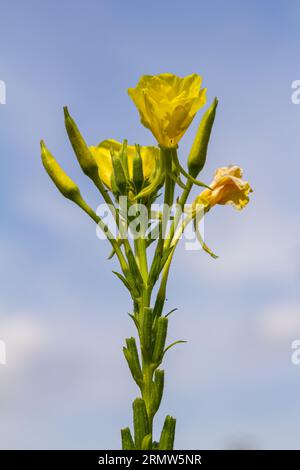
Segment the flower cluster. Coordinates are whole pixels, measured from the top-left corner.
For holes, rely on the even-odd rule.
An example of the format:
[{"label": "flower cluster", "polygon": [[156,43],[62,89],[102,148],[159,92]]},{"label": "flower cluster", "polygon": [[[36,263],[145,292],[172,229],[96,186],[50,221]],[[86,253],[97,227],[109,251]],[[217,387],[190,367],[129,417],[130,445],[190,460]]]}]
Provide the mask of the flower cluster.
[{"label": "flower cluster", "polygon": [[[237,166],[227,166],[216,169],[213,181],[209,185],[197,179],[205,165],[209,143],[219,101],[215,98],[201,118],[196,135],[187,159],[186,169],[181,163],[178,154],[178,145],[199,110],[206,102],[206,89],[201,87],[202,78],[195,74],[182,78],[169,73],[154,76],[144,75],[135,88],[130,88],[128,92],[139,112],[142,124],[152,132],[158,144],[152,146],[128,145],[126,140],[121,143],[112,139],[102,140],[97,146],[87,144],[66,107],[64,111],[66,131],[78,162],[83,172],[95,185],[108,208],[118,231],[114,233],[99,214],[95,212],[83,198],[79,188],[61,167],[41,140],[42,162],[48,174],[62,195],[76,204],[94,221],[110,243],[112,250],[109,258],[117,258],[121,272],[113,271],[126,287],[132,299],[132,311],[130,315],[136,328],[139,343],[132,337],[126,339],[123,352],[131,373],[140,393],[133,403],[133,436],[128,426],[121,431],[123,449],[164,450],[173,450],[176,420],[170,416],[166,416],[159,440],[154,440],[153,423],[162,398],[164,386],[164,372],[160,367],[167,351],[182,340],[166,345],[169,316],[170,312],[165,311],[167,281],[173,256],[181,235],[188,226],[193,228],[200,245],[207,253],[216,258],[204,241],[198,229],[199,213],[201,218],[216,205],[230,204],[240,210],[249,202],[250,184],[242,179],[243,171]],[[145,223],[139,222],[138,237],[130,240],[127,221],[134,223],[133,214],[143,210]],[[190,205],[189,210],[184,209],[194,185],[203,189]],[[154,211],[153,202],[163,194],[162,209]],[[176,199],[177,210],[172,215],[170,209]],[[157,223],[154,228],[150,222],[154,218]],[[125,197],[126,205],[121,204]]]}]

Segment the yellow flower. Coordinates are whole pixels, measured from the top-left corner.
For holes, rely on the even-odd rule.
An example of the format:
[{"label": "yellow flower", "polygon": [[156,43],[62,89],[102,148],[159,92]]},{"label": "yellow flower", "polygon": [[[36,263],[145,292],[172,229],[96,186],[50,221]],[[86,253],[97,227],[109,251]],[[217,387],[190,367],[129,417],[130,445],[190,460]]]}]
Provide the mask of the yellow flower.
[{"label": "yellow flower", "polygon": [[[99,170],[99,175],[104,184],[111,190],[111,178],[113,171],[111,156],[111,148],[116,153],[118,153],[123,145],[119,142],[112,139],[107,139],[99,144],[98,146],[91,146],[89,148],[97,163]],[[141,146],[140,150],[143,167],[144,180],[150,179],[155,171],[157,162],[159,157],[159,150],[157,147],[145,146]],[[136,151],[134,146],[127,145],[128,165],[129,175],[131,179],[133,175],[133,159]]]},{"label": "yellow flower", "polygon": [[239,166],[228,166],[226,167],[222,167],[216,170],[213,181],[210,185],[211,190],[206,188],[195,200],[194,204],[201,204],[205,207],[210,208],[217,204],[223,205],[227,204],[231,204],[237,209],[242,209],[249,201],[249,193],[253,191],[249,183],[242,179],[243,171]]},{"label": "yellow flower", "polygon": [[179,141],[189,126],[198,110],[206,103],[206,89],[201,89],[202,78],[196,74],[194,74],[181,78],[175,75],[169,73],[165,73],[155,76],[146,75],[141,78],[136,88],[131,88],[127,91],[137,107],[140,114],[142,124],[149,129],[150,129],[159,144],[163,147],[169,148],[176,147]]}]

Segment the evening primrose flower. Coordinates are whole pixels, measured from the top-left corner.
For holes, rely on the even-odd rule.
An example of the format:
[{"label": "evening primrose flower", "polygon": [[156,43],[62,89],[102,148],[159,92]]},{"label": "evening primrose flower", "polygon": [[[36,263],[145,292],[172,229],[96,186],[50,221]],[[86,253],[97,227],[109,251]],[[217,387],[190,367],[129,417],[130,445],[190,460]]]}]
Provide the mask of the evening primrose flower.
[{"label": "evening primrose flower", "polygon": [[201,204],[208,209],[217,204],[223,205],[230,204],[239,210],[246,206],[249,201],[249,193],[252,192],[252,188],[248,182],[242,179],[243,171],[239,166],[228,166],[219,168],[216,170],[213,181],[210,185],[211,190],[207,189],[201,192],[195,200],[193,205]]},{"label": "evening primrose flower", "polygon": [[176,147],[179,141],[191,123],[196,113],[206,103],[206,89],[201,88],[202,78],[196,74],[192,74],[182,78],[169,73],[165,73],[155,76],[148,75],[142,76],[137,86],[128,90],[129,95],[132,99],[137,107],[140,114],[142,124],[151,131],[161,147],[169,148]]},{"label": "evening primrose flower", "polygon": [[[118,154],[122,147],[121,143],[112,139],[107,139],[99,144],[98,146],[93,146],[89,147],[90,150],[97,163],[99,170],[99,175],[104,184],[111,190],[112,188],[111,182],[112,182],[113,167],[112,163],[111,152]],[[151,179],[155,172],[159,155],[159,150],[157,147],[147,146],[139,146],[142,162],[144,181]],[[127,148],[128,166],[129,178],[133,179],[133,163],[136,150],[135,146],[129,146],[128,144]]]}]

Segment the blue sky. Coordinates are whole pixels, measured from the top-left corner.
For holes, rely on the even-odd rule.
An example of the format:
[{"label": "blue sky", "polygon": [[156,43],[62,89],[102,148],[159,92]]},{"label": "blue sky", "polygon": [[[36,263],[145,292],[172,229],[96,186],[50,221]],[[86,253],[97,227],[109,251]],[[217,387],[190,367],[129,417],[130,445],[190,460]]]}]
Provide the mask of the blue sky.
[{"label": "blue sky", "polygon": [[[167,71],[183,75],[195,72],[202,75],[209,101],[218,95],[219,107],[204,177],[209,182],[216,167],[232,163],[242,166],[255,191],[248,207],[241,214],[228,207],[217,208],[206,218],[206,242],[220,257],[216,262],[202,252],[187,252],[181,246],[175,259],[168,292],[169,306],[180,308],[171,321],[170,339],[184,338],[189,342],[170,352],[166,360],[166,390],[156,430],[167,412],[178,418],[176,448],[299,448],[299,404],[300,366],[291,364],[291,342],[300,337],[298,174],[300,170],[299,147],[300,106],[291,103],[291,82],[300,78],[298,59],[300,7],[297,1],[185,1],[76,1],[12,1],[1,2],[0,59],[0,77],[7,85],[7,104],[0,106],[0,199],[1,217],[0,242],[0,338],[6,341],[8,365],[0,367],[0,448],[119,448],[119,429],[131,423],[131,402],[138,392],[131,382],[121,350],[124,339],[134,332],[126,313],[131,307],[126,293],[110,271],[117,266],[106,260],[109,247],[96,238],[94,227],[78,209],[59,195],[42,168],[39,155],[39,139],[44,138],[53,153],[80,187],[87,200],[95,207],[99,202],[97,194],[80,172],[65,135],[62,107],[67,104],[91,146],[108,137],[151,145],[155,142],[149,131],[140,125],[137,112],[127,93],[127,88],[135,85],[142,74],[155,74]],[[180,159],[184,162],[197,125],[197,118],[180,144]]]}]

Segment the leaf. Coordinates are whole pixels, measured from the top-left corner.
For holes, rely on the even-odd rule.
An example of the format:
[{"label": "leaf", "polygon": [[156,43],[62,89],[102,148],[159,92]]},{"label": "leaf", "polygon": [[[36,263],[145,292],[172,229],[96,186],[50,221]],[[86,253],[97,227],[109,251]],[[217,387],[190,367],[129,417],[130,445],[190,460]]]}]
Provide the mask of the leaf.
[{"label": "leaf", "polygon": [[183,340],[178,340],[172,343],[164,350],[163,354],[164,356],[166,352],[171,348],[177,344],[187,343],[187,341]]},{"label": "leaf", "polygon": [[177,308],[175,308],[173,309],[166,314],[165,317],[167,317],[179,309]]},{"label": "leaf", "polygon": [[121,274],[116,271],[112,271],[122,282],[129,291],[131,292],[132,289],[131,286],[125,277]]},{"label": "leaf", "polygon": [[133,321],[138,331],[139,331],[139,324],[138,320],[133,314],[129,313],[128,314]]}]

